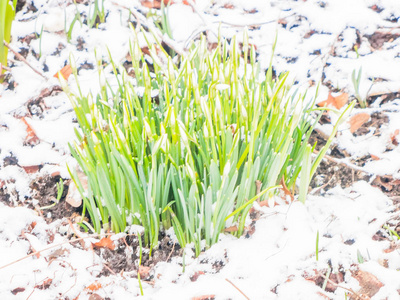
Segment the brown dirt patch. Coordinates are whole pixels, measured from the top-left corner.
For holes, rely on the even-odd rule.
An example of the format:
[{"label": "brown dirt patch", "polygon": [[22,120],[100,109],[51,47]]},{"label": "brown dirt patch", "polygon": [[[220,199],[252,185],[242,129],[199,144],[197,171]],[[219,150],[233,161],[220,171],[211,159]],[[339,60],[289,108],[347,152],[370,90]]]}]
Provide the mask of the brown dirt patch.
[{"label": "brown dirt patch", "polygon": [[399,34],[393,34],[389,32],[382,32],[378,31],[374,33],[374,34],[366,36],[368,40],[371,45],[375,50],[380,49],[383,45],[383,44],[387,42],[391,42],[396,39],[400,36]]},{"label": "brown dirt patch", "polygon": [[[121,240],[117,249],[112,250],[105,248],[95,250],[104,261],[105,266],[103,270],[98,276],[107,276],[114,273],[138,271],[139,267],[139,251],[140,247],[138,238],[135,236],[128,236]],[[142,280],[153,280],[153,275],[151,271],[159,262],[167,262],[171,260],[171,258],[178,256],[182,256],[183,251],[179,245],[174,243],[169,236],[161,232],[159,240],[159,245],[157,249],[153,249],[151,258],[149,255],[149,250],[143,247],[142,256],[141,268],[145,267],[149,270],[144,277],[142,272]]]},{"label": "brown dirt patch", "polygon": [[83,207],[74,208],[65,201],[65,198],[68,192],[68,182],[64,182],[64,187],[62,195],[60,201],[53,206],[45,209],[40,208],[53,205],[56,201],[57,193],[57,183],[59,183],[61,178],[59,175],[53,176],[49,175],[45,175],[38,178],[31,183],[30,187],[32,190],[32,199],[36,199],[40,202],[35,206],[31,201],[28,207],[32,208],[42,214],[46,221],[50,223],[58,219],[69,218],[80,213]]}]

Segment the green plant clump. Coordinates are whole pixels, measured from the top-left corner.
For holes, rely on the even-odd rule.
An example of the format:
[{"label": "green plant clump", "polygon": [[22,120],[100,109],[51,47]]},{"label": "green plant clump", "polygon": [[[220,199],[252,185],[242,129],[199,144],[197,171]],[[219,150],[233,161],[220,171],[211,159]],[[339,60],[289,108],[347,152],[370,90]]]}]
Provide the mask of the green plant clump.
[{"label": "green plant clump", "polygon": [[315,124],[313,103],[306,103],[304,96],[288,95],[287,73],[273,81],[271,66],[265,77],[256,62],[254,48],[249,49],[245,35],[242,52],[234,38],[230,43],[221,40],[216,49],[210,53],[204,38],[175,64],[159,43],[149,44],[151,63],[146,60],[136,40],[131,45],[132,65],[136,78],[129,77],[123,66],[117,66],[111,61],[115,75],[116,87],[105,80],[100,58],[98,62],[101,92],[96,95],[73,94],[65,87],[74,107],[81,130],[76,130],[77,141],[69,148],[87,177],[88,189],[84,190],[75,170],[69,171],[84,200],[83,214],[88,213],[96,231],[111,229],[115,232],[123,231],[129,223],[143,225],[145,242],[151,249],[157,245],[160,230],[173,227],[181,247],[193,242],[196,254],[217,242],[227,223],[237,226],[237,237],[243,233],[246,217],[254,201],[269,199],[277,190],[277,184],[283,179],[288,189],[293,190],[297,178],[301,177],[301,189],[304,198],[312,175],[329,145],[324,148],[316,159],[310,159],[314,148],[307,143]]},{"label": "green plant clump", "polygon": [[4,46],[4,40],[8,43],[10,42],[11,32],[11,26],[13,21],[15,17],[15,11],[17,3],[17,0],[13,0],[12,3],[7,0],[1,0],[0,3],[0,65],[7,66],[7,60],[8,48]]}]

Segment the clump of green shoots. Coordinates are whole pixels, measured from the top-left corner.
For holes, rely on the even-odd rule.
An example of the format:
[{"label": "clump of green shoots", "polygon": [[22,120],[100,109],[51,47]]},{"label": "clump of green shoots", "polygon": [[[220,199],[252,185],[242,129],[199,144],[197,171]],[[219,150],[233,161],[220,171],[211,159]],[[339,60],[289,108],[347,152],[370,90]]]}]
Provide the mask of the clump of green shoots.
[{"label": "clump of green shoots", "polygon": [[8,48],[4,44],[4,40],[8,43],[10,42],[11,34],[11,29],[12,23],[15,17],[15,13],[17,2],[17,0],[10,1],[6,0],[2,0],[0,3],[0,75],[3,73],[1,66],[7,67],[7,62]]},{"label": "clump of green shoots", "polygon": [[356,70],[353,70],[352,75],[352,81],[355,92],[355,96],[358,101],[361,108],[366,108],[367,104],[365,99],[360,95],[360,91],[359,91],[361,79],[362,71],[362,67],[360,67],[356,76]]},{"label": "clump of green shoots", "polygon": [[242,235],[247,215],[254,201],[262,201],[274,196],[282,179],[289,190],[294,190],[299,177],[304,200],[310,180],[327,147],[312,161],[311,154],[314,148],[307,143],[317,119],[314,104],[304,100],[306,96],[289,94],[290,85],[286,82],[288,74],[283,74],[273,81],[271,65],[266,75],[260,71],[254,49],[249,47],[246,33],[241,51],[235,38],[230,42],[221,39],[214,51],[208,52],[205,37],[175,64],[159,43],[148,44],[153,64],[147,62],[135,37],[130,49],[135,78],[130,77],[123,66],[118,66],[111,59],[116,85],[106,80],[100,57],[98,63],[101,91],[94,95],[73,94],[63,85],[73,104],[80,127],[76,132],[77,141],[69,148],[87,177],[88,187],[85,191],[74,169],[70,169],[70,173],[83,199],[83,215],[88,213],[96,231],[105,230],[124,231],[128,224],[141,224],[144,228],[144,242],[151,249],[157,245],[160,231],[173,227],[181,247],[193,242],[196,255],[216,242],[228,224],[237,226],[236,236]]},{"label": "clump of green shoots", "polygon": [[362,72],[362,67],[360,67],[356,76],[356,70],[353,70],[352,75],[352,81],[355,92],[355,97],[359,103],[360,107],[362,108],[366,108],[367,106],[367,98],[374,83],[374,79],[372,79],[372,82],[364,98],[360,94],[360,87]]},{"label": "clump of green shoots", "polygon": [[87,24],[90,29],[96,25],[96,26],[100,23],[104,23],[106,17],[104,5],[104,0],[95,0],[93,4],[91,3],[90,3],[88,16],[87,20]]}]

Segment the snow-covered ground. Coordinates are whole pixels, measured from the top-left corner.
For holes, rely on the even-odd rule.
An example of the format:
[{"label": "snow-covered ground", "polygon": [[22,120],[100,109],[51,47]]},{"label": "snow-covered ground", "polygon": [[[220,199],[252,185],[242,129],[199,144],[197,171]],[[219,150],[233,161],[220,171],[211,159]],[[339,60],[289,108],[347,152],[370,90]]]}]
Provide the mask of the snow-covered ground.
[{"label": "snow-covered ground", "polygon": [[[290,70],[290,77],[300,91],[313,95],[320,81],[317,103],[326,100],[331,91],[334,97],[346,94],[352,100],[356,96],[351,74],[362,69],[359,94],[370,103],[366,109],[354,109],[349,119],[356,122],[361,114],[368,114],[358,131],[349,121],[342,124],[334,144],[343,156],[331,154],[337,172],[350,171],[345,187],[315,189],[304,204],[298,203],[258,208],[262,213],[253,233],[238,239],[230,235],[221,235],[221,241],[195,259],[190,249],[186,249],[184,273],[181,256],[172,256],[169,262],[160,262],[149,269],[141,270],[144,299],[279,299],[346,299],[346,293],[355,299],[363,294],[366,299],[400,299],[400,247],[396,237],[390,238],[386,225],[395,232],[398,223],[400,164],[399,130],[400,78],[400,5],[397,0],[257,1],[234,0],[218,1],[197,0],[192,6],[176,1],[167,9],[173,37],[172,45],[182,51],[201,33],[205,33],[210,44],[216,41],[219,32],[227,38],[237,34],[240,41],[246,27],[262,68],[268,67],[276,34],[278,38],[273,64],[276,74]],[[53,75],[68,63],[71,53],[77,62],[80,83],[84,93],[98,90],[95,50],[106,57],[108,48],[115,62],[124,63],[129,50],[129,39],[132,35],[128,22],[142,23],[152,1],[105,0],[106,21],[95,28],[76,22],[68,42],[66,33],[78,10],[83,20],[92,13],[86,1],[36,0],[27,0],[13,23],[11,47],[26,57],[27,62],[44,76],[35,73],[28,65],[9,53],[10,76],[0,87],[0,299],[124,299],[141,295],[136,271],[104,274],[105,262],[104,249],[93,251],[93,245],[99,238],[93,237],[72,243],[73,227],[66,219],[58,219],[48,213],[42,216],[33,207],[42,206],[40,195],[31,183],[47,176],[69,178],[65,163],[75,164],[69,154],[68,143],[74,140],[74,114],[68,99],[58,88],[59,82]],[[112,236],[116,246],[129,260],[138,249],[125,246],[123,236]],[[329,133],[337,116],[331,112],[327,121],[317,127],[321,134]],[[365,174],[365,181],[355,181],[353,177],[356,172]],[[321,186],[330,180],[319,174]],[[68,81],[72,88],[76,83],[72,75]],[[36,255],[28,254],[44,250]]]}]

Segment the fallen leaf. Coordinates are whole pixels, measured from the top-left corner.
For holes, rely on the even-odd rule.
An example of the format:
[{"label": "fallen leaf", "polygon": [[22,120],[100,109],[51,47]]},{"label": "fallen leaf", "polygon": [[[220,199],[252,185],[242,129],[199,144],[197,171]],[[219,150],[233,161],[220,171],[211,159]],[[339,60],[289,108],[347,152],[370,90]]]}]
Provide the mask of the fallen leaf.
[{"label": "fallen leaf", "polygon": [[341,95],[334,97],[330,92],[327,100],[320,102],[317,105],[321,107],[327,107],[332,106],[336,108],[337,109],[341,109],[348,101],[348,94],[346,93],[342,93]]},{"label": "fallen leaf", "polygon": [[370,115],[367,113],[360,113],[351,117],[349,121],[350,127],[350,132],[353,133],[356,131],[365,123],[370,119]]},{"label": "fallen leaf", "polygon": [[370,154],[372,160],[380,160],[380,157],[376,156],[377,155]]},{"label": "fallen leaf", "polygon": [[275,198],[271,198],[258,202],[258,204],[262,207],[264,206],[273,208],[274,207],[277,205],[280,205],[273,199]]},{"label": "fallen leaf", "polygon": [[138,273],[139,273],[141,278],[145,278],[149,277],[150,269],[151,271],[150,267],[144,266],[139,266]]},{"label": "fallen leaf", "polygon": [[30,233],[31,233],[36,226],[37,225],[37,221],[36,223],[35,221],[31,223],[27,228],[27,232]]},{"label": "fallen leaf", "polygon": [[56,171],[52,173],[49,175],[52,177],[60,176],[61,172],[60,174],[60,171]]},{"label": "fallen leaf", "polygon": [[[149,8],[160,9],[161,7],[161,0],[140,0],[142,6]],[[181,3],[185,5],[190,5],[188,1],[186,0],[179,1],[169,0],[163,0],[164,6],[166,6],[174,4]],[[195,2],[194,0],[192,1]]]},{"label": "fallen leaf", "polygon": [[21,117],[21,119],[25,124],[27,127],[26,132],[27,130],[27,135],[25,139],[25,143],[30,145],[32,146],[36,145],[40,143],[40,139],[37,136],[35,132],[28,122],[26,120],[24,117]]},{"label": "fallen leaf", "polygon": [[[82,205],[82,198],[77,187],[76,186],[73,180],[71,180],[69,184],[68,192],[66,198],[66,202],[72,206],[73,207],[78,207]],[[88,185],[88,181],[87,177],[82,171],[78,170],[77,169],[76,173],[81,184],[83,189],[87,190]]]},{"label": "fallen leaf", "polygon": [[115,245],[113,241],[108,237],[103,237],[99,242],[95,243],[93,243],[94,246],[98,248],[107,248],[111,250],[113,250],[115,249]]},{"label": "fallen leaf", "polygon": [[398,129],[397,129],[391,134],[390,135],[390,139],[392,144],[396,146],[400,145],[399,144],[399,141],[397,139],[398,134],[399,136],[400,130]]},{"label": "fallen leaf", "polygon": [[52,261],[59,258],[63,256],[67,253],[67,254],[70,253],[69,250],[62,248],[60,248],[54,251],[47,257],[49,261]]},{"label": "fallen leaf", "polygon": [[[280,183],[282,186],[282,188],[281,188],[285,195],[290,196],[292,202],[293,200],[294,202],[294,196],[287,187],[285,183],[284,177],[283,175]],[[286,203],[286,199],[284,199],[285,201]]]},{"label": "fallen leaf", "polygon": [[65,66],[54,75],[55,78],[59,78],[59,74],[61,74],[62,77],[66,80],[68,80],[69,77],[72,73],[72,69],[70,65],[69,64]]},{"label": "fallen leaf", "polygon": [[42,167],[42,165],[33,165],[31,166],[21,166],[27,174],[31,174],[39,172]]},{"label": "fallen leaf", "polygon": [[215,295],[211,294],[207,295],[205,295],[194,297],[193,296],[191,300],[211,300],[215,299]]},{"label": "fallen leaf", "polygon": [[223,8],[228,9],[234,9],[235,7],[233,4],[229,3],[225,3],[223,7]]},{"label": "fallen leaf", "polygon": [[21,292],[24,292],[25,290],[25,288],[21,287],[19,287],[14,289],[10,292],[14,295],[15,295]]},{"label": "fallen leaf", "polygon": [[389,248],[383,250],[384,253],[390,253],[394,251],[399,249],[400,247],[400,245],[396,245],[396,243],[392,241],[390,244]]},{"label": "fallen leaf", "polygon": [[104,298],[99,295],[95,293],[96,294],[91,294],[89,298],[89,300],[104,300]]},{"label": "fallen leaf", "polygon": [[385,179],[384,179],[379,176],[377,176],[373,182],[372,184],[378,186],[383,186],[387,191],[391,191],[393,189],[393,185],[392,182],[386,182]]},{"label": "fallen leaf", "polygon": [[365,271],[359,270],[357,271],[352,272],[353,277],[358,281],[361,287],[360,291],[358,293],[366,296],[370,298],[377,294],[381,287],[383,287],[383,283],[378,280],[377,277],[370,273]]},{"label": "fallen leaf", "polygon": [[238,231],[238,227],[236,226],[232,226],[225,228],[224,231],[227,232],[236,232]]},{"label": "fallen leaf", "polygon": [[33,244],[37,238],[37,237],[31,234],[27,233],[23,230],[22,229],[21,236],[21,237],[25,238],[29,243],[30,245],[30,249],[33,255],[33,252],[37,258],[40,258],[40,252],[37,251],[33,246]]},{"label": "fallen leaf", "polygon": [[[338,272],[340,273],[334,274],[336,273],[331,273],[329,276],[329,280],[331,280],[326,283],[325,291],[330,292],[335,292],[337,288],[337,285],[344,281],[344,277],[342,273]],[[320,271],[316,269],[314,269],[315,275],[308,274],[306,271],[302,276],[307,280],[316,283],[314,284],[321,287],[324,283],[326,279],[322,275],[322,274],[326,274],[327,270],[325,269],[324,269]]]},{"label": "fallen leaf", "polygon": [[194,282],[197,281],[198,277],[205,274],[203,271],[198,271],[194,273],[195,274],[191,276],[190,279],[193,283]]},{"label": "fallen leaf", "polygon": [[93,291],[91,292],[99,290],[101,288],[102,288],[101,282],[100,284],[98,281],[95,281],[95,282],[86,287],[85,289],[88,290]]},{"label": "fallen leaf", "polygon": [[35,286],[35,288],[37,288],[41,290],[45,290],[49,288],[51,286],[52,280],[51,278],[47,278],[47,279],[42,282],[42,283]]}]

